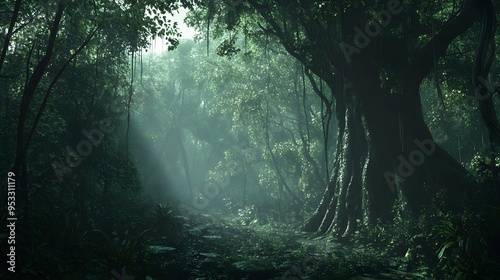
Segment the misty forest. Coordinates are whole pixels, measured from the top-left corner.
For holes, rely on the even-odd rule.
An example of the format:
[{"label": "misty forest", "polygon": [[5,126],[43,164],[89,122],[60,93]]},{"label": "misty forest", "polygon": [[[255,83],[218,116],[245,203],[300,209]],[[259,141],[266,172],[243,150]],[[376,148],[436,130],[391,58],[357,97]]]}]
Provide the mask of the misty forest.
[{"label": "misty forest", "polygon": [[500,97],[499,30],[500,2],[495,0],[197,0],[0,0],[0,143],[1,196],[0,279],[139,280],[393,279],[500,279]]}]

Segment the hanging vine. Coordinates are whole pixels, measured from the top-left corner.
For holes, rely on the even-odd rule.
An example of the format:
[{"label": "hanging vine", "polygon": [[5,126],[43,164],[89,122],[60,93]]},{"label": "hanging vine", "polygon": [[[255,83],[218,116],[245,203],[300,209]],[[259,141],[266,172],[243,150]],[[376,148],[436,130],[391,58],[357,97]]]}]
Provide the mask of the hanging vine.
[{"label": "hanging vine", "polygon": [[126,161],[128,164],[129,143],[130,120],[130,116],[131,116],[130,112],[131,108],[131,104],[133,93],[134,80],[135,70],[135,51],[132,51],[131,56],[131,80],[129,89],[128,93],[127,108],[127,123],[125,140],[126,144]]}]

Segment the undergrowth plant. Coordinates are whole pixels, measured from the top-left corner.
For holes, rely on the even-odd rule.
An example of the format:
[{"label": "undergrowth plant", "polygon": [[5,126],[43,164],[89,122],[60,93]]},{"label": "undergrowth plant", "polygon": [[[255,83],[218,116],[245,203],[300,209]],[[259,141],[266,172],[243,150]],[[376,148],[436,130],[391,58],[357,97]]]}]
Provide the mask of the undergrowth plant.
[{"label": "undergrowth plant", "polygon": [[153,225],[152,229],[159,235],[168,238],[173,236],[180,226],[179,222],[177,221],[175,217],[171,206],[169,205],[158,204],[153,211]]},{"label": "undergrowth plant", "polygon": [[488,241],[488,230],[481,221],[484,219],[479,215],[464,214],[460,216],[448,214],[443,216],[441,223],[434,227],[437,235],[441,239],[437,255],[444,268],[452,274],[457,279],[464,280],[495,279],[496,272],[496,264],[490,257]]},{"label": "undergrowth plant", "polygon": [[[100,257],[97,264],[108,272],[115,270],[119,270],[124,267],[133,272],[137,267],[138,256],[142,253],[144,253],[148,242],[144,237],[144,234],[149,231],[147,230],[136,236],[131,236],[124,239],[120,238],[116,232],[114,232],[110,235],[100,230],[94,230],[88,234],[94,234],[94,240],[93,247],[98,256]],[[125,235],[129,234],[125,231]]]},{"label": "undergrowth plant", "polygon": [[95,265],[95,256],[92,251],[88,249],[92,244],[85,237],[85,231],[81,221],[77,220],[76,215],[69,213],[64,214],[62,218],[49,213],[42,213],[38,212],[33,215],[35,222],[31,234],[32,237],[36,237],[31,246],[24,242],[19,246],[22,265],[19,272],[23,275],[23,279],[40,279],[40,277],[51,277],[51,279],[84,279],[87,272],[91,271]]}]

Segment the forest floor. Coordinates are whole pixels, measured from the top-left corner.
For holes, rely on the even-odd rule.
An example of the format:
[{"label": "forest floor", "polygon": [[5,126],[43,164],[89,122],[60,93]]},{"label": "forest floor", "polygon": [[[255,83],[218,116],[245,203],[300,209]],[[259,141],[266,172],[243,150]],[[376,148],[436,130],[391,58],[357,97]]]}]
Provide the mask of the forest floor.
[{"label": "forest floor", "polygon": [[151,267],[150,271],[157,271],[157,275],[148,275],[150,279],[169,279],[218,280],[243,279],[247,280],[284,279],[351,279],[355,280],[384,279],[426,279],[424,272],[406,272],[407,263],[401,258],[383,256],[380,252],[337,243],[330,237],[317,237],[289,228],[280,228],[268,225],[242,225],[234,219],[223,218],[216,215],[198,215],[190,218],[182,218],[182,230],[175,238],[161,238],[154,246],[150,246],[146,257]]}]

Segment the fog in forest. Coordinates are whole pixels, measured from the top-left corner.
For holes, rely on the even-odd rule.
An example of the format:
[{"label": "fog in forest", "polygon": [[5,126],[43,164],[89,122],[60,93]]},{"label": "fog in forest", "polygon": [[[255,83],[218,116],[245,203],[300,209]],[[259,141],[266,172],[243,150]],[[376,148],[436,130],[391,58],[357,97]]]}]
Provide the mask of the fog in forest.
[{"label": "fog in forest", "polygon": [[0,244],[2,267],[0,279],[129,279],[257,280],[276,279],[500,279],[499,189],[500,185],[500,76],[497,21],[500,5],[494,1],[289,1],[220,0],[170,1],[15,1],[1,4],[0,60],[1,170],[6,181],[2,190]]}]

